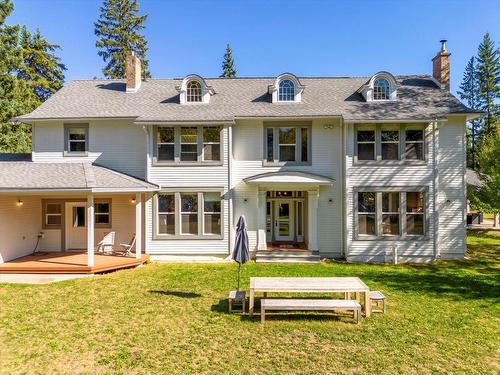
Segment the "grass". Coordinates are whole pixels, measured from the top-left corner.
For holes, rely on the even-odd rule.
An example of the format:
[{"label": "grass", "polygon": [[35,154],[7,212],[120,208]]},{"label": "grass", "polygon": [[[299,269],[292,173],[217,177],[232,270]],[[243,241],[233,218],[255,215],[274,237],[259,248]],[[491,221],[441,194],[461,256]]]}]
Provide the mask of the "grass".
[{"label": "grass", "polygon": [[251,263],[244,266],[244,285],[248,285],[248,278],[255,275],[294,276],[359,276],[373,289],[382,290],[389,300],[387,315],[375,314],[358,325],[330,315],[308,314],[270,316],[265,326],[245,316],[227,313],[226,295],[235,283],[236,268],[234,264],[150,264],[139,269],[46,285],[0,285],[0,373],[48,373],[217,374],[289,374],[356,373],[498,373],[500,366],[498,343],[500,332],[499,275],[500,232],[483,232],[469,235],[469,260],[413,265],[364,265],[329,263],[317,265],[261,264]]}]

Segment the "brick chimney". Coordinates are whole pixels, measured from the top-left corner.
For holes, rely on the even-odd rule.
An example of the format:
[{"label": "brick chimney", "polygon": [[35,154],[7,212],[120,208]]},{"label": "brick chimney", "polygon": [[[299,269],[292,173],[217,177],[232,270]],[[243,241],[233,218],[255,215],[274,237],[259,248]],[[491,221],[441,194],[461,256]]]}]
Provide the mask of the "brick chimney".
[{"label": "brick chimney", "polygon": [[432,59],[433,65],[433,75],[434,79],[438,81],[442,86],[442,87],[448,91],[450,91],[450,57],[451,53],[446,50],[446,44],[447,40],[440,40],[441,48],[437,55]]},{"label": "brick chimney", "polygon": [[139,58],[135,54],[133,50],[132,53],[126,57],[126,93],[133,93],[137,92],[141,85],[141,62]]}]

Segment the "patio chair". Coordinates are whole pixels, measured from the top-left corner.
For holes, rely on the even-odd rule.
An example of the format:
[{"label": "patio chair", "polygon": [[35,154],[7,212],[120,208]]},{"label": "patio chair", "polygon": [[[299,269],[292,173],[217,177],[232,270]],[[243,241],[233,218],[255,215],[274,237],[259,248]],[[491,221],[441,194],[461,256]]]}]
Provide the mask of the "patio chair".
[{"label": "patio chair", "polygon": [[127,244],[121,244],[119,245],[123,248],[119,250],[115,250],[115,253],[117,253],[123,256],[127,256],[131,254],[131,251],[134,246],[136,241],[136,237],[135,232],[132,237],[130,242]]},{"label": "patio chair", "polygon": [[114,248],[115,240],[115,236],[116,232],[112,231],[104,235],[103,239],[98,243],[98,252],[102,252],[104,253],[109,252],[113,252]]}]

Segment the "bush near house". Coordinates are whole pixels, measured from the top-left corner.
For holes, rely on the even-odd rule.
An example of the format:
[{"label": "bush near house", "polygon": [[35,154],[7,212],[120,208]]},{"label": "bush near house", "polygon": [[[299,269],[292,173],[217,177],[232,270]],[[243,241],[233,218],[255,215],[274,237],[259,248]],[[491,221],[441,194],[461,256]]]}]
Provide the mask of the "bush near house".
[{"label": "bush near house", "polygon": [[270,316],[265,326],[245,316],[228,314],[225,297],[235,283],[235,264],[150,264],[142,268],[47,285],[0,285],[0,368],[2,373],[246,373],[286,373],[290,374],[357,373],[499,373],[498,340],[500,333],[500,269],[499,264],[500,232],[471,233],[468,240],[468,260],[411,265],[380,265],[323,263],[319,265],[270,264],[248,263],[243,274],[243,285],[248,285],[249,276],[360,276],[371,288],[381,290],[389,298],[387,315],[374,314],[359,325],[327,315],[315,314]]}]

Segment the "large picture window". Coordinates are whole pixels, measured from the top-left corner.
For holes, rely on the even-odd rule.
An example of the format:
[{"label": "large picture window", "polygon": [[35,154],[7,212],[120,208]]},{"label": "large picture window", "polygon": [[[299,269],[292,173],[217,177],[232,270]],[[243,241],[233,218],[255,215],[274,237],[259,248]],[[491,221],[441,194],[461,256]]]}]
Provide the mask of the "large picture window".
[{"label": "large picture window", "polygon": [[158,164],[184,163],[188,164],[197,163],[220,163],[222,159],[222,126],[198,126],[184,127],[178,126],[174,127],[158,126],[155,131],[155,151],[154,162]]},{"label": "large picture window", "polygon": [[417,124],[376,124],[372,125],[357,125],[355,129],[355,161],[363,162],[376,161],[403,161],[408,162],[421,161],[425,161],[425,126]]},{"label": "large picture window", "polygon": [[264,148],[265,152],[264,157],[266,164],[305,164],[310,162],[310,138],[311,126],[265,126],[265,136],[264,136],[266,144]]},{"label": "large picture window", "polygon": [[416,191],[381,191],[360,191],[356,192],[356,236],[361,239],[382,238],[387,239],[391,238],[395,239],[424,236],[426,233],[426,213],[425,198],[426,194],[424,190]]},{"label": "large picture window", "polygon": [[165,238],[221,238],[223,229],[222,220],[223,203],[221,191],[201,192],[190,192],[165,192],[159,193],[154,201],[155,221],[155,238],[160,239]]}]

